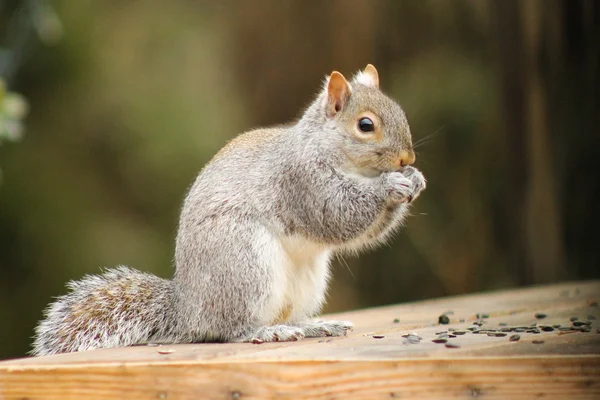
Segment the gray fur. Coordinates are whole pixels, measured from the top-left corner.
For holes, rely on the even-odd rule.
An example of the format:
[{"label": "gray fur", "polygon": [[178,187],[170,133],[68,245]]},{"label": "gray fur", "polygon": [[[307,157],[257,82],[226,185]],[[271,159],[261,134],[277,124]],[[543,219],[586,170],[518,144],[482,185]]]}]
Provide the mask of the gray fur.
[{"label": "gray fur", "polygon": [[[46,318],[37,326],[33,354],[40,355],[156,342],[173,343],[216,341],[249,341],[253,342],[293,340],[309,337],[344,335],[353,325],[345,321],[310,321],[325,301],[330,259],[335,252],[360,250],[384,242],[402,222],[409,205],[425,187],[423,175],[411,166],[399,171],[392,162],[399,152],[412,147],[410,132],[403,110],[377,88],[363,85],[356,80],[351,85],[352,90],[341,111],[332,117],[327,114],[327,89],[323,90],[297,123],[290,126],[252,131],[240,136],[227,145],[202,171],[189,191],[182,208],[175,253],[176,270],[172,282],[124,267],[68,284],[71,293],[61,297],[46,310]],[[366,110],[376,114],[381,120],[384,138],[377,143],[360,141],[351,133],[357,115]]]}]

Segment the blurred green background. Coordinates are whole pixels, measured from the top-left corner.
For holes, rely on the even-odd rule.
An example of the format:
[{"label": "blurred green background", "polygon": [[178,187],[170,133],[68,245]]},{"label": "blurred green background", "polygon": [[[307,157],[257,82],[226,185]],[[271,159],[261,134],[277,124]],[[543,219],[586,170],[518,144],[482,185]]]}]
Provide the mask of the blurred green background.
[{"label": "blurred green background", "polygon": [[[379,69],[382,88],[405,107],[415,140],[430,136],[418,150],[417,165],[428,179],[428,189],[418,201],[405,227],[390,245],[359,257],[336,261],[327,312],[492,289],[576,279],[600,278],[597,200],[600,195],[599,71],[600,3],[591,0],[321,1],[257,1],[238,2],[82,0],[42,1],[0,1],[0,73],[8,90],[22,94],[29,104],[29,114],[20,121],[25,133],[17,144],[20,128],[0,139],[0,358],[23,356],[28,351],[34,326],[52,297],[65,293],[64,283],[98,271],[100,267],[125,264],[169,278],[172,273],[173,245],[180,207],[186,191],[201,167],[232,137],[254,127],[281,123],[297,117],[320,87],[322,78],[336,68],[348,76],[371,62]],[[0,123],[9,121],[0,109]]]}]

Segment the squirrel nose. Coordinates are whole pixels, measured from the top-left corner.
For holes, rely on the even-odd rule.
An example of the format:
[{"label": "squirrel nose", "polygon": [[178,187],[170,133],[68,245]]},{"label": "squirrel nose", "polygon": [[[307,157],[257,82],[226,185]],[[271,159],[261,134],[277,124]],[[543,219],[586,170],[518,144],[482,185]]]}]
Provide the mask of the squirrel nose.
[{"label": "squirrel nose", "polygon": [[414,163],[416,158],[415,155],[414,151],[410,150],[402,150],[400,153],[399,157],[399,161],[400,167],[402,167],[413,164]]}]

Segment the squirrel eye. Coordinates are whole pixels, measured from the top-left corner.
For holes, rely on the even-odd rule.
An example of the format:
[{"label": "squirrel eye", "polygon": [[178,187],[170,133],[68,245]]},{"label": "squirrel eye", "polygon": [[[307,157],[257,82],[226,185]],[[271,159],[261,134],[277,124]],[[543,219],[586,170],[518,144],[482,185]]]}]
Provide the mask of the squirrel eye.
[{"label": "squirrel eye", "polygon": [[364,117],[359,120],[358,125],[359,129],[363,132],[373,132],[374,130],[374,124],[372,120],[370,118]]}]

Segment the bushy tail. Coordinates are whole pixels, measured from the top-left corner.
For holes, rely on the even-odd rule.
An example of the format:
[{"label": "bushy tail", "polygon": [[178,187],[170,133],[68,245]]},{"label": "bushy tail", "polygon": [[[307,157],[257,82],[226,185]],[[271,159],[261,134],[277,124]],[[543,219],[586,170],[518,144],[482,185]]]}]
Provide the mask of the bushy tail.
[{"label": "bushy tail", "polygon": [[71,281],[67,286],[71,289],[70,293],[60,297],[45,310],[45,317],[35,329],[35,338],[31,354],[38,356],[100,348],[108,348],[142,344],[151,341],[168,341],[169,334],[168,329],[173,329],[172,302],[172,282],[164,279],[126,267],[119,267],[109,270],[101,275],[89,275],[78,281]]}]

